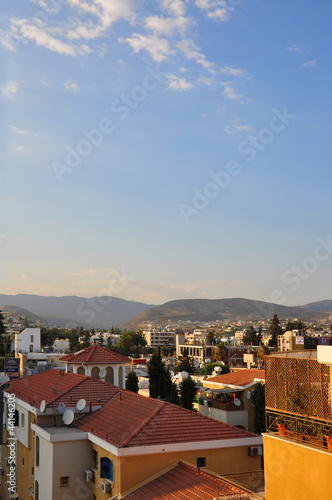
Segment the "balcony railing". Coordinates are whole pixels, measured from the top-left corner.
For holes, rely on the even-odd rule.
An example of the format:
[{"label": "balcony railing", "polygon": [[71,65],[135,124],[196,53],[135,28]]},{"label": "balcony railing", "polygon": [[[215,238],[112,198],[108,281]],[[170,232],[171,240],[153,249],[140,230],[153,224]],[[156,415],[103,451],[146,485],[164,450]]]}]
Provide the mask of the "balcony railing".
[{"label": "balcony railing", "polygon": [[332,439],[331,437],[331,446],[329,437],[332,436],[332,423],[294,414],[267,410],[266,415],[266,425],[267,433],[273,433],[278,435],[283,438],[292,440],[302,444],[304,444],[315,447],[323,448],[332,452]]},{"label": "balcony railing", "polygon": [[244,410],[244,406],[243,402],[238,406],[237,406],[232,402],[224,402],[216,399],[206,398],[200,398],[199,400],[199,404],[202,405],[214,408],[215,409],[226,411],[235,411]]}]

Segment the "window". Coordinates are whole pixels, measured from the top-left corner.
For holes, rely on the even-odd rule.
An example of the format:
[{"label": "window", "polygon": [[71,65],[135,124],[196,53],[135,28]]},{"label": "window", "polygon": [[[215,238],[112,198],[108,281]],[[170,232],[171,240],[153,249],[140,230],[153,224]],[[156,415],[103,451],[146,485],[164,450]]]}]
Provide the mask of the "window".
[{"label": "window", "polygon": [[18,410],[15,410],[14,421],[15,426],[18,427],[19,425],[19,414]]},{"label": "window", "polygon": [[109,458],[105,457],[101,457],[100,460],[100,478],[108,479],[112,481],[113,481],[113,464],[112,462]]},{"label": "window", "polygon": [[198,458],[197,459],[197,468],[206,467],[206,457],[200,457]]},{"label": "window", "polygon": [[39,463],[40,449],[40,440],[38,436],[36,436],[35,441],[35,453],[36,467],[39,467]]},{"label": "window", "polygon": [[34,476],[34,467],[32,467],[31,470],[31,475]]},{"label": "window", "polygon": [[22,458],[22,466],[24,466],[24,458]]},{"label": "window", "polygon": [[39,485],[38,481],[35,481],[35,491],[34,489],[35,496],[35,500],[39,500]]},{"label": "window", "polygon": [[21,413],[21,427],[25,427],[25,414]]},{"label": "window", "polygon": [[64,477],[60,477],[60,487],[68,487],[69,485],[69,476],[62,476]]},{"label": "window", "polygon": [[98,452],[95,450],[93,450],[93,463],[92,468],[96,470],[98,470]]},{"label": "window", "polygon": [[30,338],[30,342],[33,343],[34,341],[34,335],[31,335]]}]

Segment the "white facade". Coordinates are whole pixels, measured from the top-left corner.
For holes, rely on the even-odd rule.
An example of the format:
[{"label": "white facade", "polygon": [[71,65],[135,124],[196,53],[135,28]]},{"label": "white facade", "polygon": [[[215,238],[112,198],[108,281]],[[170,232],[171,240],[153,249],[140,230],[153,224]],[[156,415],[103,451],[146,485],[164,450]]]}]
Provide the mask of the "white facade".
[{"label": "white facade", "polygon": [[154,349],[158,347],[162,347],[165,344],[169,344],[175,347],[175,335],[176,335],[175,331],[150,329],[148,330],[143,330],[142,333],[146,340],[148,346]]},{"label": "white facade", "polygon": [[[69,372],[92,377],[120,387],[125,389],[125,364],[120,364],[112,363],[111,365],[99,364],[91,364],[85,363],[79,364],[71,363],[70,361],[66,363],[66,371]],[[105,369],[107,374],[103,377],[100,376],[100,372]]]},{"label": "white facade", "polygon": [[19,353],[40,352],[41,346],[40,340],[41,334],[41,328],[27,328],[22,332],[15,335],[15,357]]},{"label": "white facade", "polygon": [[59,352],[64,352],[68,350],[69,350],[70,345],[69,340],[65,339],[57,339],[53,344],[53,350]]}]

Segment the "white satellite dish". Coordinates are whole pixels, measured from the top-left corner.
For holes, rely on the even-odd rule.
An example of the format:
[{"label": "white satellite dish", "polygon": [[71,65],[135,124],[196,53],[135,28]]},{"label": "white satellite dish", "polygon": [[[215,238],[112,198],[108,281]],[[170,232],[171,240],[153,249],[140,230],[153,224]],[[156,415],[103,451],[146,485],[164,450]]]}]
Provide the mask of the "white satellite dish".
[{"label": "white satellite dish", "polygon": [[105,378],[106,374],[107,374],[107,370],[104,368],[102,368],[99,373],[100,378]]},{"label": "white satellite dish", "polygon": [[40,411],[42,414],[45,410],[46,406],[46,402],[47,401],[43,400],[40,405]]},{"label": "white satellite dish", "polygon": [[249,400],[251,397],[251,391],[248,391],[246,394],[247,399]]},{"label": "white satellite dish", "polygon": [[81,411],[85,408],[86,404],[86,403],[85,399],[80,399],[77,403],[76,407],[77,409],[77,410]]},{"label": "white satellite dish", "polygon": [[67,409],[64,413],[63,416],[63,421],[65,425],[69,425],[73,422],[74,418],[74,413],[71,409]]},{"label": "white satellite dish", "polygon": [[238,407],[242,404],[241,403],[240,399],[236,398],[234,400],[234,405]]},{"label": "white satellite dish", "polygon": [[1,377],[0,381],[0,385],[1,385],[11,380],[10,379],[9,377],[5,375],[6,376]]},{"label": "white satellite dish", "polygon": [[61,401],[58,405],[57,409],[60,414],[64,414],[66,410],[66,407],[64,403],[62,402]]}]

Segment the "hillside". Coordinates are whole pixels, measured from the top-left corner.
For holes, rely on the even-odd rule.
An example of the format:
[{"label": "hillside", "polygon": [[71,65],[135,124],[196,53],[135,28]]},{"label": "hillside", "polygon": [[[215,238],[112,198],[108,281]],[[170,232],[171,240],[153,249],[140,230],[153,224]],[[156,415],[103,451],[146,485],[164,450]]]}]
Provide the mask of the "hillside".
[{"label": "hillside", "polygon": [[122,326],[128,329],[135,329],[144,322],[148,322],[160,324],[169,322],[174,324],[179,321],[204,322],[208,321],[223,320],[230,321],[238,319],[269,319],[276,313],[280,319],[290,319],[297,318],[308,321],[324,317],[327,314],[321,311],[310,310],[299,307],[291,307],[260,301],[238,298],[231,299],[218,299],[214,300],[202,299],[178,300],[168,302],[164,304],[142,312],[130,320],[125,322]]},{"label": "hillside", "polygon": [[86,298],[74,296],[56,297],[48,297],[27,294],[11,295],[0,294],[0,304],[3,304],[3,310],[7,310],[9,306],[14,306],[26,309],[41,318],[42,321],[61,327],[66,327],[71,328],[77,326],[83,326],[87,328],[97,327],[102,328],[107,328],[119,325],[140,313],[148,307],[154,307],[144,303],[129,301],[114,297],[100,297]]},{"label": "hillside", "polygon": [[9,305],[3,306],[0,305],[0,310],[4,313],[10,313],[14,316],[21,317],[25,318],[33,322],[38,322],[41,318],[37,315],[33,313],[32,313],[26,309],[16,306]]},{"label": "hillside", "polygon": [[320,301],[314,302],[300,306],[301,308],[308,309],[315,311],[332,311],[332,300],[324,300]]}]

